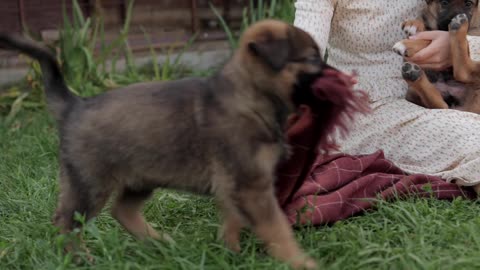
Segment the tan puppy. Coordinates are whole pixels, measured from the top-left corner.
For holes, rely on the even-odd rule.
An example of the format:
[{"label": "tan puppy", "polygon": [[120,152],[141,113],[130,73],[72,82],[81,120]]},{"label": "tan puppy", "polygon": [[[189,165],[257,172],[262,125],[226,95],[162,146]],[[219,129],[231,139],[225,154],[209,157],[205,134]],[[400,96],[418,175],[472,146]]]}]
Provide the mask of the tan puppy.
[{"label": "tan puppy", "polygon": [[111,213],[130,233],[139,238],[162,238],[146,221],[142,214],[142,207],[155,188],[177,189],[200,194],[215,195],[224,220],[223,235],[227,246],[236,251],[240,251],[239,234],[241,229],[248,225],[266,245],[271,255],[280,260],[289,263],[295,268],[316,268],[315,262],[305,255],[295,240],[293,232],[277,202],[274,193],[275,169],[278,163],[288,157],[289,150],[284,137],[286,119],[302,103],[308,103],[308,90],[313,81],[320,76],[325,66],[316,43],[306,32],[281,22],[268,20],[256,24],[247,30],[241,39],[240,46],[231,59],[217,74],[209,78],[195,78],[169,82],[140,83],[89,98],[81,98],[69,92],[55,59],[46,49],[23,38],[0,34],[0,46],[21,51],[39,60],[43,71],[48,105],[58,123],[60,138],[60,194],[54,222],[65,234],[80,225],[73,219],[75,211],[85,216],[87,221],[99,213],[113,193],[117,193]]},{"label": "tan puppy", "polygon": [[[422,70],[419,66],[412,63],[405,63],[402,68],[402,74],[410,87],[406,99],[426,108],[439,109],[452,108],[476,113],[480,112],[480,101],[473,99],[480,85],[465,78],[470,72],[466,72],[464,59],[468,58],[468,45],[466,37],[467,31],[471,35],[477,35],[479,31],[478,0],[427,0],[427,5],[418,19],[404,22],[402,27],[407,35],[413,35],[418,32],[430,30],[450,31],[451,54],[453,58],[453,68],[442,71]],[[399,54],[406,57],[410,57],[429,45],[431,41],[421,40],[407,40],[396,43],[393,49]]]},{"label": "tan puppy", "polygon": [[[409,90],[406,99],[423,107],[434,109],[444,109],[451,108],[480,114],[480,63],[472,61],[470,57],[467,35],[480,35],[479,0],[427,0],[427,6],[423,11],[419,19],[403,22],[402,28],[409,35],[413,35],[418,32],[429,30],[436,30],[449,31],[451,52],[453,67],[444,71],[422,70],[418,65],[407,62],[402,66],[402,74],[409,86]],[[427,40],[404,40],[394,45],[394,51],[403,56],[410,57],[431,43]],[[480,195],[480,184],[473,187]]]}]

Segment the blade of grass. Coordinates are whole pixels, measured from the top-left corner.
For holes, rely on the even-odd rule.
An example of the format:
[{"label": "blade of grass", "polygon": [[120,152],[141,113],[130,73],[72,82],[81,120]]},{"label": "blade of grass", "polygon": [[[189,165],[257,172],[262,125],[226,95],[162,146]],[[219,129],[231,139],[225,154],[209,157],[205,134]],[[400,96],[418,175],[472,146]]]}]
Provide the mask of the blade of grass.
[{"label": "blade of grass", "polygon": [[79,28],[84,25],[85,25],[85,19],[83,15],[83,13],[80,6],[79,5],[77,0],[74,0],[73,3],[73,13],[74,23],[76,24],[75,27]]},{"label": "blade of grass", "polygon": [[238,44],[236,39],[234,36],[234,34],[231,29],[226,22],[223,17],[211,2],[209,2],[210,7],[220,22],[220,23],[226,34],[230,45],[232,48],[236,48]]},{"label": "blade of grass", "polygon": [[194,34],[187,42],[176,57],[174,61],[174,65],[175,67],[179,65],[180,61],[184,54],[193,44],[197,37],[197,34]]},{"label": "blade of grass", "polygon": [[150,52],[152,59],[152,65],[154,72],[154,78],[155,80],[159,80],[161,79],[159,67],[157,58],[158,59],[155,49],[151,40],[150,36],[142,26],[141,29],[144,34],[145,38],[149,44]]}]

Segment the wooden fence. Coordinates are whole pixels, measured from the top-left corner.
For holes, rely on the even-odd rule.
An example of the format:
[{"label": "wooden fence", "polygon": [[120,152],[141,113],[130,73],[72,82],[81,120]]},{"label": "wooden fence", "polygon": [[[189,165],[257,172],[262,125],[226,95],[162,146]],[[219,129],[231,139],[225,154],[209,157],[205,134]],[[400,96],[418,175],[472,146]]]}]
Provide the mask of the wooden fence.
[{"label": "wooden fence", "polygon": [[[225,39],[225,34],[209,5],[209,1],[220,11],[229,25],[234,29],[240,27],[243,9],[249,5],[250,0],[135,0],[132,15],[130,38],[134,51],[144,49],[149,46],[145,42],[143,30],[148,32],[153,38],[154,46],[183,45],[193,34],[197,34],[199,40],[214,40]],[[0,31],[15,32],[20,32],[27,29],[32,33],[41,36],[55,35],[56,31],[61,27],[64,7],[69,14],[72,10],[72,2],[68,0],[0,0]],[[90,16],[97,14],[103,15],[108,36],[114,37],[122,26],[126,18],[127,0],[77,0],[85,16]]]}]

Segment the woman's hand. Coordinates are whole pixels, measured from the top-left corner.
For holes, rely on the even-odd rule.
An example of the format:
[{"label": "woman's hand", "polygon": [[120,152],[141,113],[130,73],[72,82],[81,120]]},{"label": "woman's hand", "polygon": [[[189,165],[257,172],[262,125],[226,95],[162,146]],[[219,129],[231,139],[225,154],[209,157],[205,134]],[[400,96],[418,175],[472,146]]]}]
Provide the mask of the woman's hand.
[{"label": "woman's hand", "polygon": [[449,33],[445,31],[424,31],[410,37],[410,39],[414,39],[431,40],[430,45],[414,54],[412,57],[406,58],[406,60],[417,64],[421,67],[426,69],[439,70],[443,70],[448,68],[452,66],[452,61],[450,51]]}]

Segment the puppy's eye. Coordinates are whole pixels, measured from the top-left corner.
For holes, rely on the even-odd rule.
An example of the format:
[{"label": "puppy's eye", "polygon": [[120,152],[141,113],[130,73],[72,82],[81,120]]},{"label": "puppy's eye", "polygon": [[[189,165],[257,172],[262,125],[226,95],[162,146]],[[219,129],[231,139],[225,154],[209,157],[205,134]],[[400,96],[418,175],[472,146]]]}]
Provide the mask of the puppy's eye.
[{"label": "puppy's eye", "polygon": [[474,2],[473,4],[473,1],[466,1],[465,6],[469,8],[473,6]]},{"label": "puppy's eye", "polygon": [[317,65],[321,64],[321,60],[322,61],[320,57],[316,55],[312,55],[312,56],[303,57],[290,60],[292,61],[290,62],[303,63],[315,65]]},{"label": "puppy's eye", "polygon": [[441,1],[441,5],[444,7],[448,6],[449,5],[449,1],[445,0],[443,1]]},{"label": "puppy's eye", "polygon": [[306,64],[307,63],[314,64],[318,64],[321,60],[319,56],[313,55],[315,56],[310,56],[305,59]]}]

